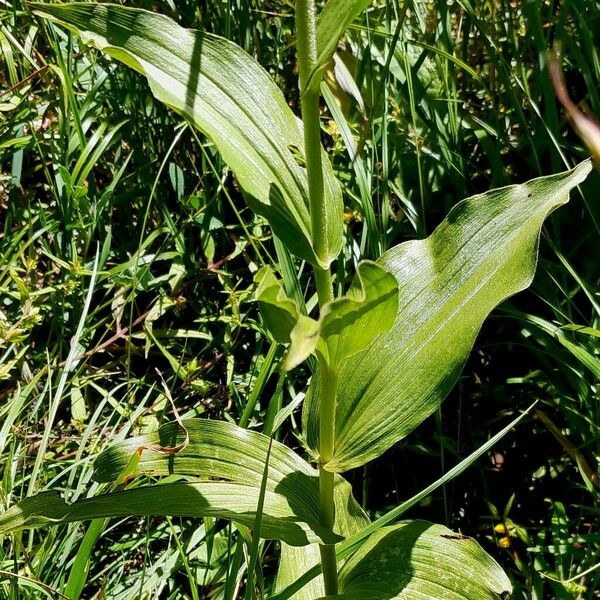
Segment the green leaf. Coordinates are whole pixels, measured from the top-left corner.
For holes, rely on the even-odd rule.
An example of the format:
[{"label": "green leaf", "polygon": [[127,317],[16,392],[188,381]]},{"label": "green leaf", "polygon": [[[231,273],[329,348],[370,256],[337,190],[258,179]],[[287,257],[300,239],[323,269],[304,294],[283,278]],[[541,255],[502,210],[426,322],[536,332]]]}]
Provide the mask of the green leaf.
[{"label": "green leaf", "polygon": [[[0,535],[10,533],[21,529],[110,517],[141,516],[165,516],[218,517],[232,520],[248,527],[254,527],[259,490],[246,485],[208,481],[199,483],[178,483],[136,488],[97,496],[68,504],[56,494],[51,492],[27,498],[0,515]],[[313,530],[304,523],[291,505],[291,499],[280,493],[266,492],[261,527],[261,536],[270,539],[281,539],[292,545],[300,545],[319,542],[331,543],[340,539],[316,524]],[[295,494],[302,494],[301,482],[296,480]]]},{"label": "green leaf", "polygon": [[[403,514],[441,486],[451,481],[463,472],[479,458],[493,447],[514,427],[526,417],[535,405],[535,403],[463,460],[439,478],[410,498],[387,512],[372,523],[363,525],[360,530],[337,546],[336,551],[338,562],[354,554],[370,536],[383,527],[395,521]],[[285,589],[278,588],[278,593],[273,596],[271,600],[289,600],[290,598],[298,600],[311,600],[308,596],[302,595],[304,588],[311,583],[318,574],[317,567],[312,567],[304,571],[301,577],[294,581]]]},{"label": "green leaf", "polygon": [[594,375],[595,379],[600,379],[600,359],[596,356],[585,349],[583,345],[576,343],[570,340],[565,333],[565,330],[582,331],[588,334],[595,331],[593,328],[577,328],[577,326],[568,325],[559,327],[538,316],[508,310],[509,313],[528,324],[532,324],[543,331],[552,336],[571,354]]},{"label": "green leaf", "polygon": [[[393,327],[379,337],[364,351],[345,361],[339,377],[334,458],[325,467],[338,473],[361,465],[375,458],[409,433],[437,408],[456,382],[483,322],[492,309],[507,297],[527,287],[532,281],[536,265],[540,231],[543,221],[551,211],[568,201],[569,191],[584,180],[590,171],[592,163],[585,161],[571,171],[496,190],[470,198],[458,204],[429,238],[402,244],[386,252],[378,262],[396,276],[399,286],[399,310]],[[319,399],[312,392],[305,402],[306,435],[311,448],[318,448],[318,424],[314,416]]]},{"label": "green leaf", "polygon": [[325,202],[329,212],[326,253],[317,257],[313,247],[308,209],[308,186],[303,156],[294,156],[304,147],[302,126],[288,106],[281,92],[259,64],[234,43],[214,35],[182,28],[169,18],[143,10],[105,4],[78,3],[59,5],[31,3],[30,7],[40,16],[56,20],[78,33],[84,40],[146,76],[156,98],[186,116],[212,140],[246,193],[249,206],[269,222],[274,232],[293,253],[315,265],[327,267],[338,254],[342,243],[343,228],[341,191],[324,152],[323,159],[325,186]]},{"label": "green leaf", "polygon": [[442,600],[498,600],[500,596],[513,591],[510,582],[500,566],[471,538],[457,534],[443,526],[421,521],[412,521],[380,529],[351,557],[341,570],[339,576],[340,594],[326,598],[385,600],[414,600],[418,598]]},{"label": "green leaf", "polygon": [[296,303],[287,296],[282,282],[278,280],[270,267],[266,265],[257,272],[254,279],[257,284],[257,288],[255,292],[255,297],[259,303],[260,309],[267,328],[277,342],[284,344],[290,343],[291,339],[290,335],[301,313]]},{"label": "green leaf", "polygon": [[356,276],[344,297],[324,305],[318,322],[300,313],[296,303],[288,298],[281,283],[268,267],[261,269],[255,279],[258,284],[256,296],[260,304],[262,313],[268,328],[279,343],[291,343],[283,368],[287,371],[297,366],[315,351],[332,369],[338,369],[343,360],[367,347],[374,337],[390,328],[394,322],[398,304],[397,295],[397,283],[395,277],[375,262],[363,261],[358,266]]},{"label": "green leaf", "polygon": [[318,87],[325,71],[336,50],[339,40],[354,20],[371,4],[373,0],[328,0],[318,17],[317,28],[317,59],[307,82],[307,88]]},{"label": "green leaf", "polygon": [[319,347],[320,352],[331,367],[337,368],[343,360],[366,348],[376,336],[388,330],[394,323],[398,307],[398,283],[393,275],[376,263],[369,261],[363,261],[358,265],[356,275],[345,297],[325,305],[322,312],[320,333],[322,342]]},{"label": "green leaf", "polygon": [[[26,528],[98,518],[133,515],[157,515],[222,517],[253,528],[255,522],[261,484],[269,446],[269,437],[240,428],[230,423],[200,419],[184,421],[185,430],[175,423],[163,425],[158,432],[129,439],[115,445],[100,455],[96,461],[94,476],[98,482],[114,481],[129,464],[131,475],[190,475],[202,480],[183,483],[161,484],[111,493],[67,504],[56,494],[41,494],[24,500],[0,515],[0,534]],[[332,543],[342,538],[319,525],[318,473],[284,444],[273,441],[271,450],[261,526],[261,537],[283,540],[292,546],[318,542]],[[132,463],[131,458],[137,452],[140,460]],[[183,447],[177,452],[166,451],[178,446]]]},{"label": "green leaf", "polygon": [[284,370],[291,370],[300,364],[310,356],[315,350],[320,338],[320,323],[302,314],[299,318],[290,335],[291,341],[287,356],[283,366]]},{"label": "green leaf", "polygon": [[283,367],[286,371],[295,368],[313,353],[319,339],[319,323],[311,318],[301,314],[297,304],[287,296],[282,282],[276,278],[270,267],[266,266],[259,270],[254,278],[258,285],[255,295],[259,303],[265,324],[277,342],[290,345]]}]

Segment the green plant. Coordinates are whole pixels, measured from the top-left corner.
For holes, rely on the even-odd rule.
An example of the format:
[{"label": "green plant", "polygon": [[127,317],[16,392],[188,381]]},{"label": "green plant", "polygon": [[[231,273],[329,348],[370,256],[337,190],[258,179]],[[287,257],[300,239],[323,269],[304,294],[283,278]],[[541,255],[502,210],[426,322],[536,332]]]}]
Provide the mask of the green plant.
[{"label": "green plant", "polygon": [[[256,275],[256,294],[269,333],[277,343],[289,345],[282,367],[283,373],[315,354],[317,363],[303,408],[303,436],[319,471],[272,437],[286,412],[277,412],[263,435],[221,421],[195,420],[164,426],[158,432],[126,441],[101,454],[96,463],[95,479],[115,487],[139,474],[178,476],[182,481],[115,491],[67,504],[56,495],[38,495],[24,500],[0,516],[0,530],[5,532],[46,524],[133,514],[194,515],[232,519],[245,536],[249,548],[247,596],[255,594],[253,581],[260,537],[282,540],[282,555],[276,593],[278,598],[294,597],[390,598],[424,594],[436,597],[493,598],[511,589],[499,566],[472,541],[439,526],[416,521],[383,528],[404,511],[397,510],[372,525],[354,501],[348,485],[339,474],[374,459],[405,436],[436,409],[456,381],[483,319],[501,300],[527,286],[533,277],[540,227],[549,212],[567,201],[569,190],[583,180],[591,168],[587,162],[566,173],[474,197],[458,205],[428,239],[395,246],[375,262],[359,262],[353,283],[338,299],[334,296],[331,267],[343,247],[342,194],[320,142],[319,97],[322,75],[346,26],[369,3],[329,0],[317,21],[312,2],[297,2],[298,51],[301,93],[302,128],[268,75],[236,45],[215,36],[187,31],[160,15],[108,5],[31,5],[38,14],[66,24],[105,52],[146,75],[156,97],[183,114],[211,139],[239,181],[249,205],[267,221],[285,248],[312,266],[319,308],[318,319],[311,318],[268,266]],[[324,581],[299,589],[300,575],[319,561]],[[86,550],[105,525],[96,520],[85,535],[89,543],[81,546],[76,565],[86,562]],[[70,597],[78,597],[82,583],[72,576],[65,587]],[[337,561],[348,559],[338,572]]]}]

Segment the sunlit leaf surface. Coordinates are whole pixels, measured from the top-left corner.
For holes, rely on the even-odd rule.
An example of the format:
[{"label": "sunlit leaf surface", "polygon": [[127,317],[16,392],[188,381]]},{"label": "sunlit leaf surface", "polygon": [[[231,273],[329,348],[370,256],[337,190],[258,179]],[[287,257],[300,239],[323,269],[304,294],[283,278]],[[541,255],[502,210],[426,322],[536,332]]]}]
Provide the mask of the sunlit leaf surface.
[{"label": "sunlit leaf surface", "polygon": [[[401,244],[385,253],[379,262],[397,278],[399,289],[399,308],[395,322],[391,329],[374,340],[368,348],[345,362],[340,375],[336,416],[335,457],[325,468],[340,472],[359,466],[375,458],[409,433],[437,408],[456,382],[481,326],[490,311],[507,297],[527,287],[532,281],[536,266],[540,229],[550,211],[567,202],[570,190],[585,179],[592,166],[587,160],[571,171],[496,190],[470,198],[458,204],[430,237]],[[318,448],[318,397],[313,393],[305,404],[305,418],[309,443],[313,449]]]},{"label": "sunlit leaf surface", "polygon": [[[194,419],[184,422],[185,430],[176,423],[166,424],[156,433],[131,438],[115,445],[100,455],[95,465],[95,479],[103,482],[116,481],[125,468],[129,468],[129,477],[140,475],[180,475],[193,476],[199,480],[180,483],[159,484],[110,493],[66,504],[57,494],[43,494],[26,499],[0,515],[0,534],[24,528],[104,517],[137,515],[209,516],[227,518],[250,527],[254,526],[262,479],[266,463],[268,467],[261,537],[281,539],[292,545],[299,545],[326,540],[330,543],[342,538],[318,525],[318,473],[290,449],[274,441],[269,454],[269,438],[226,422]],[[165,449],[184,445],[180,452],[172,453]],[[140,458],[132,467],[131,458],[137,452]]]}]

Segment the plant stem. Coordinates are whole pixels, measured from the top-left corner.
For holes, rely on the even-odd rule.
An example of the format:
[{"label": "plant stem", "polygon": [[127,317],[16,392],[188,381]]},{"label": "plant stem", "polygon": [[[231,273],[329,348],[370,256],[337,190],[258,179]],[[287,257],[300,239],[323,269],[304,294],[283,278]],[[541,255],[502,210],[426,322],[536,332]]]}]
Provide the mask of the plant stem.
[{"label": "plant stem", "polygon": [[[337,560],[335,546],[333,545],[320,545],[319,547],[321,560],[321,568],[323,577],[325,594],[328,596],[336,596],[338,592]],[[331,473],[332,477],[332,483],[333,481],[333,473]]]},{"label": "plant stem", "polygon": [[301,99],[302,115],[314,115],[317,118],[311,118],[304,122],[305,157],[307,170],[312,238],[316,255],[323,262],[327,262],[327,216],[324,198],[324,186],[321,159],[319,105],[319,94],[308,90]]},{"label": "plant stem", "polygon": [[333,458],[334,452],[335,418],[335,403],[338,378],[338,373],[322,362],[320,362],[320,382],[321,386],[320,393],[320,446],[319,450],[321,463],[325,464]]},{"label": "plant stem", "polygon": [[[316,13],[315,0],[296,0],[297,51],[298,55],[301,98],[301,109],[304,128],[304,146],[308,186],[312,241],[316,255],[322,264],[328,264],[327,247],[327,214],[324,196],[324,185],[321,152],[319,103],[319,89],[307,89],[306,82],[316,62],[317,53],[316,42]],[[319,475],[320,501],[320,516],[321,524],[329,529],[333,528],[335,516],[334,499],[334,473],[326,471],[323,467],[333,456],[335,427],[335,408],[337,381],[337,374],[322,363],[320,377],[321,384],[320,435],[319,452],[320,456]],[[325,595],[337,595],[338,589],[336,554],[334,545],[321,545],[320,549]],[[329,268],[314,266],[315,278],[320,308],[333,299],[332,279]]]},{"label": "plant stem", "polygon": [[309,197],[309,210],[310,214],[312,239],[316,255],[322,263],[327,263],[327,214],[324,198],[324,185],[321,156],[319,98],[319,89],[306,89],[306,82],[316,62],[317,55],[316,40],[316,12],[314,0],[297,0],[296,5],[297,46],[299,70],[301,99],[301,109],[304,132],[304,145]]},{"label": "plant stem", "polygon": [[[334,450],[335,422],[335,405],[337,385],[337,373],[321,363],[320,380],[321,384],[320,399],[320,437],[319,452],[320,456],[319,473],[320,507],[321,524],[329,528],[333,528],[335,519],[334,496],[334,473],[324,470],[323,465],[333,458]],[[326,595],[334,595],[338,593],[337,566],[335,546],[331,545],[321,545],[320,549],[322,568]]]},{"label": "plant stem", "polygon": [[321,269],[314,266],[315,281],[319,303],[321,308],[324,304],[333,300],[333,291],[331,274],[329,269]]}]

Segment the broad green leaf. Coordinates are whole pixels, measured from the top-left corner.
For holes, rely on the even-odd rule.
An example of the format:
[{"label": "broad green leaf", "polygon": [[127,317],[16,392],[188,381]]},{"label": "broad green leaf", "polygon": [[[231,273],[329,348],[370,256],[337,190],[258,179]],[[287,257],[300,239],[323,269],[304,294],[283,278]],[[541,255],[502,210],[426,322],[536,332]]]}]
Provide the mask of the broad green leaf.
[{"label": "broad green leaf", "polygon": [[510,582],[500,566],[471,538],[457,534],[442,525],[436,525],[423,521],[412,521],[380,529],[351,557],[341,570],[339,576],[340,595],[326,598],[385,600],[497,600],[503,595],[513,591]]},{"label": "broad green leaf", "polygon": [[322,342],[319,346],[319,351],[332,368],[337,368],[343,360],[366,348],[376,336],[388,330],[394,323],[398,307],[398,285],[394,276],[375,262],[363,261],[358,265],[356,275],[348,291],[343,298],[334,301],[325,305],[322,312],[320,333]]},{"label": "broad green leaf", "polygon": [[[368,348],[345,362],[340,374],[337,398],[335,456],[325,468],[338,472],[359,466],[375,458],[409,433],[437,408],[455,383],[484,320],[493,308],[509,296],[527,287],[532,281],[536,265],[540,231],[543,221],[552,210],[567,202],[570,190],[585,179],[591,168],[591,162],[585,161],[571,171],[496,190],[470,198],[458,204],[429,238],[402,244],[386,252],[378,262],[396,276],[399,286],[399,310],[394,324],[390,330],[376,338]],[[313,449],[318,448],[318,396],[312,393],[305,403],[305,424],[308,441]]]},{"label": "broad green leaf", "polygon": [[[99,455],[94,464],[94,480],[100,482],[113,482],[129,463],[133,454],[143,449],[133,471],[129,473],[130,477],[141,475],[162,476],[175,474],[195,476],[210,479],[219,478],[224,480],[256,486],[260,486],[269,449],[269,437],[224,421],[204,419],[186,419],[181,422],[185,430],[175,422],[163,424],[156,432],[129,438],[113,445]],[[269,474],[267,485],[268,491],[282,491],[287,482],[295,477],[302,478],[306,487],[305,494],[309,506],[314,500],[318,504],[318,490],[317,471],[292,450],[283,444],[273,440],[269,457]],[[174,448],[182,445],[181,450],[175,453],[164,452],[160,448]]]},{"label": "broad green leaf", "polygon": [[62,23],[80,35],[84,42],[91,44],[146,76],[155,97],[186,116],[211,139],[236,176],[252,209],[267,219],[276,234],[295,255],[326,268],[341,249],[343,230],[341,192],[326,155],[322,153],[325,184],[325,201],[328,211],[325,255],[317,257],[313,248],[308,208],[308,192],[306,172],[304,167],[302,126],[288,106],[281,92],[259,64],[234,43],[214,35],[182,28],[169,18],[143,10],[105,4],[78,3],[59,5],[31,3],[30,7],[39,15]]},{"label": "broad green leaf", "polygon": [[[303,575],[320,562],[320,554],[318,546],[313,544],[300,547],[281,543],[281,553],[274,592],[280,592],[296,581]],[[335,520],[334,531],[343,537],[347,538],[357,534],[369,524],[369,519],[352,495],[351,486],[340,476],[336,475],[336,482],[334,490],[335,514]],[[299,591],[289,597],[293,600],[313,600],[324,593],[322,575],[313,579]]]},{"label": "broad green leaf", "polygon": [[[135,515],[203,516],[227,518],[253,528],[269,446],[269,437],[240,428],[230,423],[200,419],[184,421],[185,430],[175,423],[163,425],[158,432],[128,439],[113,446],[99,456],[95,465],[94,479],[102,482],[115,481],[129,464],[129,476],[144,474],[156,476],[172,474],[197,477],[198,481],[141,487],[103,495],[67,504],[56,495],[43,494],[25,499],[0,516],[0,534],[23,528],[104,517]],[[292,545],[302,545],[320,541],[331,543],[341,538],[319,525],[318,473],[289,448],[274,441],[271,448],[261,528],[261,537],[280,539]],[[136,461],[130,461],[136,452],[140,458]],[[179,452],[167,451],[178,446]]]},{"label": "broad green leaf", "polygon": [[312,72],[309,76],[307,84],[308,88],[319,86],[323,74],[327,68],[336,50],[339,40],[354,20],[371,4],[373,0],[328,0],[318,17],[317,28],[317,58]]}]

